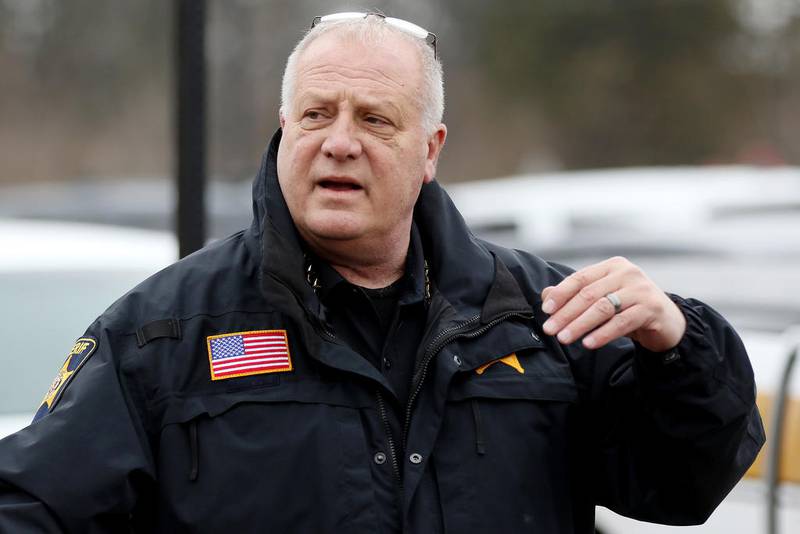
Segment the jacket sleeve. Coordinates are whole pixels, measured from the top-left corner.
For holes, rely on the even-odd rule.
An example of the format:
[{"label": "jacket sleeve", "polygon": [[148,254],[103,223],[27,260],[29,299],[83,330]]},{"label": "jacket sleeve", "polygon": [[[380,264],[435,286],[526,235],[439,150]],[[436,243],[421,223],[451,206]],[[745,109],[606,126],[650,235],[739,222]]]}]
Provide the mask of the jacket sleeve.
[{"label": "jacket sleeve", "polygon": [[140,496],[149,482],[153,480],[153,464],[145,433],[136,408],[119,373],[119,367],[113,356],[108,334],[96,322],[87,333],[87,338],[97,340],[96,348],[69,379],[50,410],[32,424],[0,441],[0,532],[78,532],[89,533],[130,531],[130,518],[141,504]]},{"label": "jacket sleeve", "polygon": [[670,295],[687,318],[687,331],[677,347],[665,353],[653,353],[625,338],[593,353],[585,352],[578,358],[577,370],[591,373],[583,378],[589,381],[586,417],[587,468],[593,471],[593,491],[596,503],[635,519],[677,525],[698,524],[704,522],[751,465],[765,440],[763,427],[755,402],[754,376],[744,346],[733,328],[715,311],[701,302]]}]

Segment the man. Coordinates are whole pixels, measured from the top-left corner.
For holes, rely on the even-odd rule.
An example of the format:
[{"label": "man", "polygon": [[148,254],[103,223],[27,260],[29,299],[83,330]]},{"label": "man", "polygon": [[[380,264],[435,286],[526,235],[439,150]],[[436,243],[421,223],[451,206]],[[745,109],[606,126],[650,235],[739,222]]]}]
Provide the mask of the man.
[{"label": "man", "polygon": [[285,74],[279,131],[269,146],[254,185],[254,222],[250,228],[180,261],[132,290],[92,324],[73,350],[31,426],[0,442],[0,531],[143,532],[504,532],[591,533],[596,503],[644,520],[683,524],[703,522],[751,463],[765,438],[755,404],[752,372],[741,342],[723,318],[699,302],[666,295],[631,263],[619,257],[571,274],[530,255],[476,240],[433,177],[445,137],[441,76],[432,35],[407,22],[375,15],[342,14],[319,19],[290,57]]}]

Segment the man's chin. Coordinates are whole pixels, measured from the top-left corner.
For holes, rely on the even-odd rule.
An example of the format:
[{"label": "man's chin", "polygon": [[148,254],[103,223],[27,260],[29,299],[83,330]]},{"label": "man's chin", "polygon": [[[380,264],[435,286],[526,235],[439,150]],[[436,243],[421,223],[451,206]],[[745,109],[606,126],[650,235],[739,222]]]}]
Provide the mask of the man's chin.
[{"label": "man's chin", "polygon": [[350,241],[357,240],[365,235],[363,225],[359,224],[354,221],[347,221],[337,217],[337,220],[321,222],[314,224],[310,224],[307,229],[317,241]]}]

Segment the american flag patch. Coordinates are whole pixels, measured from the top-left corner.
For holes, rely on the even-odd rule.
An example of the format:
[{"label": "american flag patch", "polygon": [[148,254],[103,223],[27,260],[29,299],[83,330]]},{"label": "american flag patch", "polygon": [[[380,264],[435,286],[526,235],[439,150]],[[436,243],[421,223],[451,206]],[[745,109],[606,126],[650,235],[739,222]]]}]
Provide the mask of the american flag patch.
[{"label": "american flag patch", "polygon": [[292,364],[288,344],[286,330],[259,330],[208,336],[207,341],[210,367],[211,379],[216,380],[259,374],[292,371]]}]

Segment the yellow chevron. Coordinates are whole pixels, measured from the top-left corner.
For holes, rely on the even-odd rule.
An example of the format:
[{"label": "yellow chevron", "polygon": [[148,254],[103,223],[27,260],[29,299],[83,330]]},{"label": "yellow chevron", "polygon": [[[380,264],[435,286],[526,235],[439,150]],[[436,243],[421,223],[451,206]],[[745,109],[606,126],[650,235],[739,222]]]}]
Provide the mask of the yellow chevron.
[{"label": "yellow chevron", "polygon": [[496,363],[500,362],[505,364],[517,370],[520,374],[524,374],[524,369],[521,365],[517,357],[516,353],[512,353],[507,356],[494,360],[483,365],[479,367],[475,370],[478,375],[482,375],[488,367]]}]

